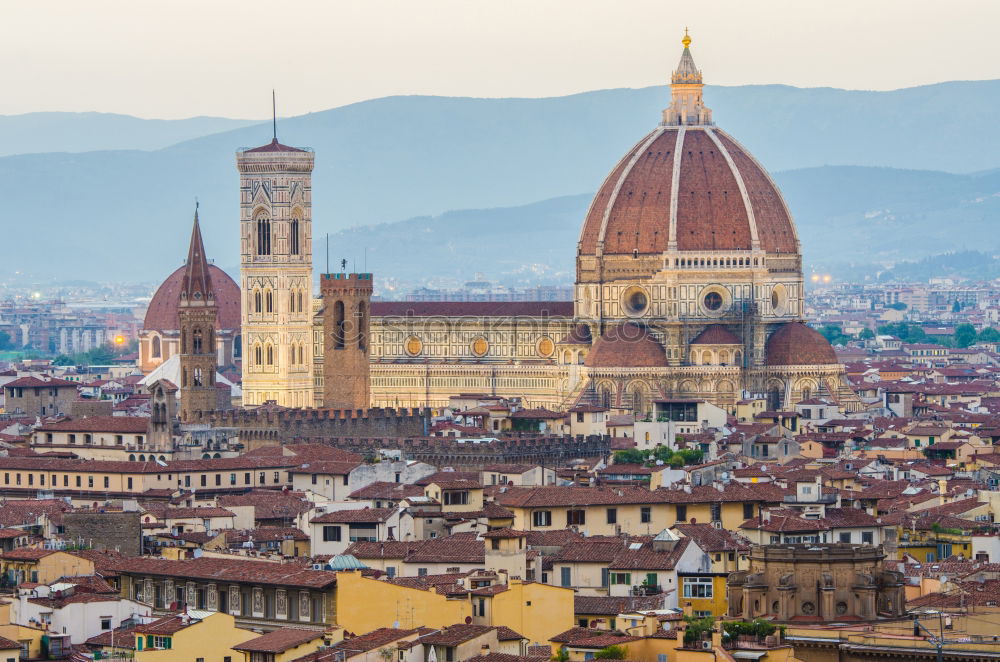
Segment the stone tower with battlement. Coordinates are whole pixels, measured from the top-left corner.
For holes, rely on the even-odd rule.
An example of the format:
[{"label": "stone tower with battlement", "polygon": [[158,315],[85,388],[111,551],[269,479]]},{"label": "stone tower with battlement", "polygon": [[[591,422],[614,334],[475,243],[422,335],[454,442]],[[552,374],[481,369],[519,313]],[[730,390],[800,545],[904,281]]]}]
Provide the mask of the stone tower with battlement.
[{"label": "stone tower with battlement", "polygon": [[334,273],[322,275],[320,285],[322,304],[321,308],[323,343],[323,407],[339,409],[367,409],[370,405],[370,301],[373,291],[373,280],[371,273]]},{"label": "stone tower with battlement", "polygon": [[194,412],[217,409],[216,381],[217,359],[216,340],[217,310],[208,262],[205,252],[196,208],[189,250],[182,281],[178,311],[180,338],[180,415],[182,423],[190,421]]},{"label": "stone tower with battlement", "polygon": [[243,366],[242,373],[243,405],[254,406],[270,401],[289,407],[309,407],[313,405],[312,294],[311,179],[314,162],[313,152],[283,145],[275,138],[270,144],[237,152],[237,166],[240,178],[241,269]]}]

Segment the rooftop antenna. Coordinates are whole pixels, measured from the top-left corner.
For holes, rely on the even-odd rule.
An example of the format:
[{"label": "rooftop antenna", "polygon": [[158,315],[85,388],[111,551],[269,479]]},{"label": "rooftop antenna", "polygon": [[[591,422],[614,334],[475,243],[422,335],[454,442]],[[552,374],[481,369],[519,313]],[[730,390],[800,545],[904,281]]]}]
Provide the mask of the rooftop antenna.
[{"label": "rooftop antenna", "polygon": [[277,143],[276,132],[276,98],[275,91],[276,90],[272,89],[272,106],[273,128],[273,140]]}]

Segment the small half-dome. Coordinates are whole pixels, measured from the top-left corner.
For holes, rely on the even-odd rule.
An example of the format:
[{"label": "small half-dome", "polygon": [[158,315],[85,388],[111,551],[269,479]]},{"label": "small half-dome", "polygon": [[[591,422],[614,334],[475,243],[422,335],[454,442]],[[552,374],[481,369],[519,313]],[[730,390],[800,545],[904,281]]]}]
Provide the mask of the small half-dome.
[{"label": "small half-dome", "polygon": [[738,345],[743,344],[741,340],[724,326],[720,324],[710,324],[689,343],[695,345],[701,344],[710,345]]},{"label": "small half-dome", "polygon": [[626,323],[610,329],[594,343],[593,348],[587,356],[584,365],[591,368],[630,368],[667,367],[666,352],[647,327],[632,323]]},{"label": "small half-dome", "polygon": [[585,324],[577,324],[572,328],[570,332],[559,341],[559,344],[568,345],[591,345],[592,338],[589,326]]},{"label": "small half-dome", "polygon": [[811,365],[820,365],[837,364],[838,360],[834,349],[822,334],[801,322],[782,323],[766,342],[766,364],[770,366]]}]

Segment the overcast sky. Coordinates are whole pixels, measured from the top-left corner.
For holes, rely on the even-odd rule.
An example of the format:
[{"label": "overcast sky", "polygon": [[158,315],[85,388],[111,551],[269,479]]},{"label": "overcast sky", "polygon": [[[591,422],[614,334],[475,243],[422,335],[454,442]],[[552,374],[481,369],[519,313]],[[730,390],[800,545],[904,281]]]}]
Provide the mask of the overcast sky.
[{"label": "overcast sky", "polygon": [[289,0],[282,2],[251,0],[22,0],[5,2],[0,18],[0,115],[46,110],[120,112],[144,117],[175,118],[202,115],[254,118],[270,116],[270,88],[277,88],[279,115],[290,116],[386,95],[551,96],[602,88],[647,86],[664,82],[678,58],[683,27],[690,26],[694,56],[708,83],[729,85],[767,83],[863,89],[892,89],[949,80],[1000,78],[1000,0],[698,0]]}]

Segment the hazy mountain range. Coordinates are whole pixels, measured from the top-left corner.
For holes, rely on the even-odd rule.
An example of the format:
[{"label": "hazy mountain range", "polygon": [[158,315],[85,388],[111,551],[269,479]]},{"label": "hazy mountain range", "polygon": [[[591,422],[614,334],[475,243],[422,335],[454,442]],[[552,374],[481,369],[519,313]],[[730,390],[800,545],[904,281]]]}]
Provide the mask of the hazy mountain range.
[{"label": "hazy mountain range", "polygon": [[[367,247],[367,268],[387,276],[414,279],[524,273],[529,281],[571,278],[576,237],[589,196],[623,152],[655,125],[669,93],[665,87],[611,90],[545,99],[483,99],[393,96],[279,121],[279,137],[284,143],[315,148],[314,211],[315,263],[323,265],[323,233],[333,231],[331,254],[361,261]],[[952,82],[885,93],[769,86],[709,87],[704,94],[718,124],[746,145],[776,176],[798,221],[808,261],[839,269],[972,247],[992,250],[1000,180],[996,167],[1000,128],[993,120],[1000,97],[1000,81]],[[202,117],[174,122],[112,115],[45,113],[0,118],[0,153],[24,152],[0,158],[0,193],[7,202],[0,251],[5,270],[22,269],[44,279],[74,277],[158,280],[183,260],[194,197],[200,198],[207,249],[221,266],[237,265],[237,182],[233,152],[269,141],[271,125]],[[100,145],[118,150],[85,151]]]}]

